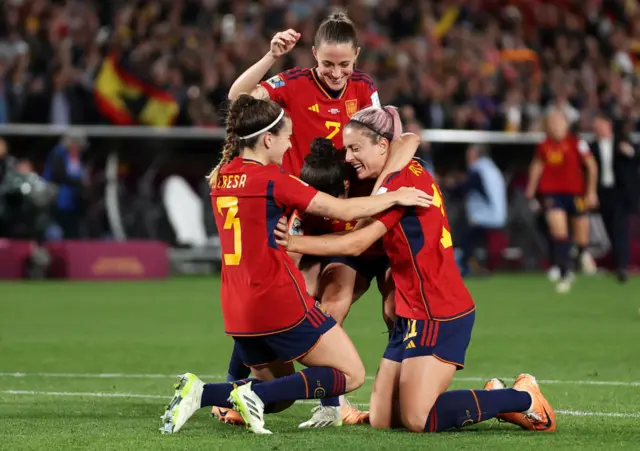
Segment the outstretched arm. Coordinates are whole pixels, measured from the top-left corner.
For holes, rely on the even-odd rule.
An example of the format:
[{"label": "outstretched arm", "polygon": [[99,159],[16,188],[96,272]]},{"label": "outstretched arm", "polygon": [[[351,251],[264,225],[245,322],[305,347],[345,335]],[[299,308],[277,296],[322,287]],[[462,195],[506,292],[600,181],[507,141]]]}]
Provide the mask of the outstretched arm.
[{"label": "outstretched arm", "polygon": [[278,244],[286,248],[288,252],[293,252],[305,255],[328,256],[357,256],[361,254],[369,248],[387,232],[386,226],[380,221],[374,220],[370,224],[348,233],[340,235],[336,234],[330,234],[318,236],[293,236],[288,234],[287,228],[278,226],[275,232],[276,240]]},{"label": "outstretched arm", "polygon": [[339,199],[321,192],[317,193],[307,207],[306,212],[316,216],[327,217],[344,221],[351,221],[370,217],[376,214],[398,205],[405,206],[428,207],[432,204],[432,196],[427,194],[422,191],[415,188],[401,187],[398,190],[375,196],[361,197],[346,199]]}]

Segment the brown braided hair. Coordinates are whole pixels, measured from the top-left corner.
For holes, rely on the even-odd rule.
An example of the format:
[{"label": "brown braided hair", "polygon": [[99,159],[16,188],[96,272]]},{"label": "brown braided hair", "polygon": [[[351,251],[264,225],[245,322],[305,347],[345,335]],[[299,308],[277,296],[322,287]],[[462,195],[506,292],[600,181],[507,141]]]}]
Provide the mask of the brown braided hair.
[{"label": "brown braided hair", "polygon": [[[239,137],[249,135],[268,126],[277,118],[282,109],[279,105],[270,100],[257,99],[247,94],[241,94],[230,106],[226,122],[226,135],[220,161],[211,171],[207,177],[211,188],[215,187],[217,177],[220,169],[230,162],[243,148],[254,148],[260,139],[261,135],[246,139],[242,139]],[[268,131],[277,135],[285,125],[284,117]]]}]

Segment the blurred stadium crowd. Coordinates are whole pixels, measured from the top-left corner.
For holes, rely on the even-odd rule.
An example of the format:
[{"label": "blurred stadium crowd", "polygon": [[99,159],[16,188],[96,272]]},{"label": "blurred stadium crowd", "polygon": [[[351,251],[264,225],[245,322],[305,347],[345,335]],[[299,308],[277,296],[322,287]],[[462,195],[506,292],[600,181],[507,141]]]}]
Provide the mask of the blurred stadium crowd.
[{"label": "blurred stadium crowd", "polygon": [[640,7],[635,0],[295,0],[140,0],[136,1],[58,0],[7,0],[2,2],[0,24],[0,123],[37,123],[70,124],[99,123],[105,120],[96,107],[95,82],[106,56],[115,51],[127,60],[120,62],[145,83],[172,94],[180,110],[171,123],[211,126],[220,125],[228,89],[240,72],[267,52],[270,38],[278,30],[293,28],[302,33],[302,42],[273,68],[274,72],[293,66],[313,66],[311,47],[315,28],[331,7],[346,8],[359,28],[362,50],[358,65],[377,81],[382,102],[403,107],[404,119],[425,128],[524,131],[540,129],[542,115],[553,106],[559,107],[579,128],[587,129],[593,111],[604,110],[614,117],[624,117],[632,130],[640,129]]}]

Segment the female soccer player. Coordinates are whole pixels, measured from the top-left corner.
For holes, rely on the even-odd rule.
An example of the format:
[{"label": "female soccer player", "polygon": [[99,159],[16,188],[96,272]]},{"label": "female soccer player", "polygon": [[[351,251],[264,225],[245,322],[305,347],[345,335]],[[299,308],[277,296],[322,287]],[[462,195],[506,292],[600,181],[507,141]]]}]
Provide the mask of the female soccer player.
[{"label": "female soccer player", "polygon": [[[569,237],[568,217],[571,217],[573,236],[578,248],[578,261],[582,261],[584,252],[589,242],[589,224],[587,214],[589,210],[597,206],[597,165],[591,154],[588,144],[570,133],[567,119],[561,111],[555,109],[547,117],[548,137],[539,145],[529,170],[529,179],[525,194],[528,198],[533,200],[537,192],[541,198],[541,205],[544,210],[555,253],[553,260],[560,270],[560,277],[556,286],[557,291],[563,293],[570,290],[572,281],[569,271],[571,244]],[[587,171],[587,182],[585,190],[584,167]]]},{"label": "female soccer player", "polygon": [[[335,13],[326,18],[320,25],[315,35],[312,51],[317,63],[316,67],[301,69],[296,68],[281,73],[265,81],[260,82],[278,59],[292,50],[301,37],[294,29],[277,33],[272,40],[269,52],[259,61],[243,73],[231,87],[228,97],[232,100],[242,93],[249,93],[256,98],[273,100],[286,109],[293,121],[292,147],[287,151],[283,160],[283,169],[298,177],[306,157],[310,153],[311,141],[322,136],[331,139],[338,148],[342,148],[342,129],[356,111],[369,106],[380,106],[376,87],[368,75],[354,68],[360,51],[355,26],[345,13]],[[333,258],[323,267],[319,282],[319,299],[324,309],[342,324],[353,302],[367,290],[372,280],[376,278],[385,303],[390,304],[393,290],[387,270],[388,264],[383,253],[375,246],[360,258]],[[367,421],[367,415],[349,404],[342,398],[342,422],[347,425]],[[235,351],[230,358],[228,380],[246,377],[246,371]],[[211,412],[224,422],[237,422],[238,416],[214,407]],[[371,186],[352,183],[351,192],[353,196],[370,194]],[[325,417],[307,423],[306,427],[314,427],[319,424],[328,424]],[[349,222],[338,222],[331,225],[336,230],[342,226],[346,231],[352,226]],[[337,406],[337,400],[324,399],[324,405]],[[315,411],[316,416],[321,415],[322,411]]]},{"label": "female soccer player", "polygon": [[193,374],[188,373],[181,377],[174,397],[163,416],[163,432],[177,433],[199,407],[212,406],[235,407],[254,433],[270,433],[264,426],[264,409],[273,410],[276,404],[295,400],[338,396],[358,388],[364,382],[364,367],[350,339],[329,315],[325,314],[306,293],[304,279],[285,251],[276,244],[274,232],[277,223],[287,210],[292,209],[348,221],[369,216],[396,205],[430,206],[430,196],[414,188],[407,188],[376,198],[338,199],[320,192],[281,170],[283,154],[289,149],[292,126],[291,121],[280,106],[273,102],[242,95],[232,105],[228,116],[227,134],[221,162],[210,174],[212,204],[217,227],[219,231],[223,256],[221,301],[226,333],[232,336],[244,363],[273,376],[286,364],[290,373],[294,370],[291,362],[298,361],[309,368],[265,383],[254,380],[217,384],[205,384]]},{"label": "female soccer player", "polygon": [[[377,193],[387,194],[405,186],[417,186],[433,195],[433,206],[427,209],[407,208],[393,208],[357,225],[354,231],[343,235],[328,235],[316,237],[286,235],[286,227],[277,233],[279,242],[290,250],[311,255],[357,255],[381,237],[390,262],[395,285],[396,321],[374,382],[370,407],[370,422],[375,429],[402,426],[413,432],[433,432],[470,425],[497,416],[531,430],[555,431],[555,412],[542,394],[534,377],[526,374],[520,375],[512,389],[502,389],[495,380],[490,381],[484,390],[465,390],[447,391],[456,370],[462,368],[474,321],[475,306],[456,266],[449,226],[439,189],[433,179],[418,161],[413,161],[400,171],[387,176]],[[345,129],[344,138],[347,154],[345,159],[355,167],[360,178],[377,178],[389,154],[388,135],[397,134],[402,125],[396,111],[371,108],[356,113]],[[414,147],[419,146],[419,139],[415,136]]]},{"label": "female soccer player", "polygon": [[233,100],[243,93],[249,93],[256,98],[273,100],[286,109],[294,124],[292,143],[283,160],[283,169],[292,174],[298,176],[313,139],[323,137],[331,139],[338,148],[342,147],[342,128],[358,110],[372,105],[380,106],[376,87],[369,76],[354,68],[360,51],[355,27],[345,13],[335,13],[323,21],[316,32],[312,51],[318,66],[302,69],[295,68],[281,73],[265,81],[260,82],[278,59],[292,50],[300,38],[300,33],[290,29],[276,34],[272,40],[269,52],[259,61],[244,72],[229,89],[229,99]]}]

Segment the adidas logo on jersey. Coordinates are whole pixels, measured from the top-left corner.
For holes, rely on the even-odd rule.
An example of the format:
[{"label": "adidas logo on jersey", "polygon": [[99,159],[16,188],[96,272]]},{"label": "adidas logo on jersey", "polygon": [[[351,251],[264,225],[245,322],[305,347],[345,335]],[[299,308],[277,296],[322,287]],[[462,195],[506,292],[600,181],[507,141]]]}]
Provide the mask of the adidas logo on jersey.
[{"label": "adidas logo on jersey", "polygon": [[317,104],[315,104],[308,108],[309,111],[312,111],[318,113],[319,111],[319,105]]},{"label": "adidas logo on jersey", "polygon": [[412,349],[417,347],[415,345],[412,339],[408,344],[405,349]]}]

